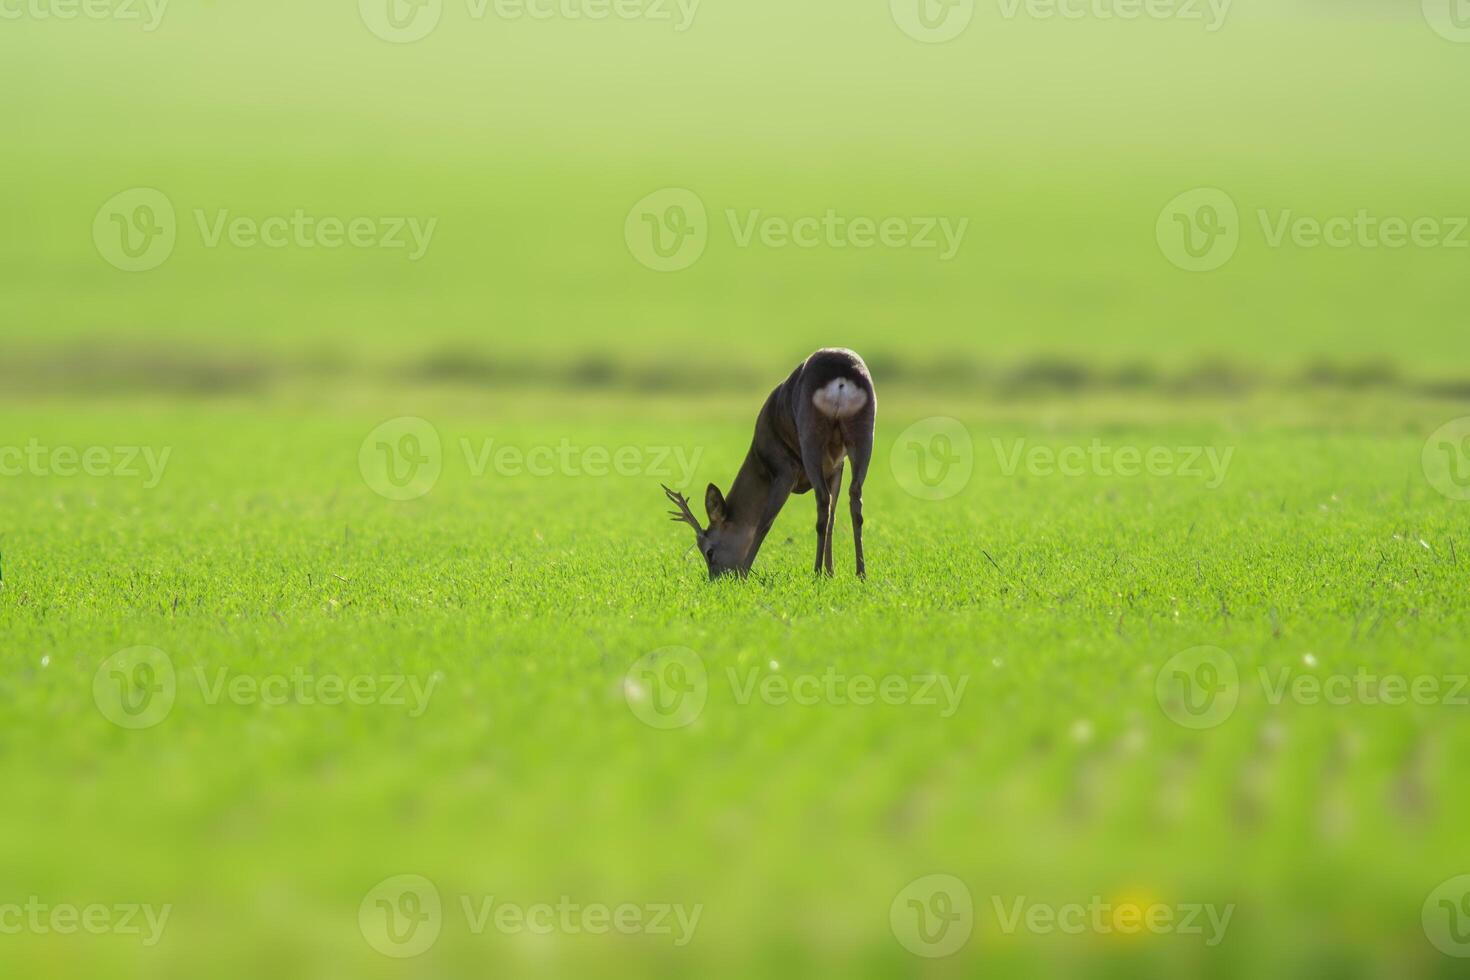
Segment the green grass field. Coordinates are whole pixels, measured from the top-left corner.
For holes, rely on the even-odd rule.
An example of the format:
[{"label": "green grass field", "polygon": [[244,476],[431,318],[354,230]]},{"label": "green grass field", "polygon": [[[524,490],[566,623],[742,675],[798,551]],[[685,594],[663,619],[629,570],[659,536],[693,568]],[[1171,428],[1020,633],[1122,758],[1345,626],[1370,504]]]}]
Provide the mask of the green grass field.
[{"label": "green grass field", "polygon": [[[963,36],[934,46],[907,38],[881,4],[704,3],[688,32],[657,21],[477,20],[449,3],[434,34],[401,46],[374,37],[352,4],[176,3],[153,32],[117,20],[0,19],[6,173],[0,203],[0,976],[73,978],[725,976],[1453,977],[1470,951],[1469,747],[1470,505],[1461,494],[1470,378],[1465,281],[1470,248],[1271,241],[1281,217],[1455,220],[1470,213],[1463,92],[1470,48],[1435,35],[1414,3],[1236,5],[1218,32],[1180,21],[1044,20],[981,4]],[[687,530],[667,522],[661,485],[729,488],[762,399],[803,355],[832,343],[864,353],[879,389],[878,442],[866,493],[868,580],[855,580],[846,507],[839,508],[834,579],[812,578],[813,501],[792,499],[748,579],[708,582]],[[752,213],[794,221],[832,209],[849,219],[967,219],[959,251],[740,243]],[[260,222],[300,210],[319,218],[435,221],[427,250],[209,243],[220,213]],[[641,265],[629,208],[660,188],[689,188],[709,213],[702,258],[677,273]],[[1191,188],[1221,188],[1238,208],[1239,248],[1215,271],[1187,272],[1171,259],[1166,204]],[[133,187],[159,190],[176,212],[174,251],[146,272],[117,268],[108,201]],[[413,459],[411,495],[379,466]]]},{"label": "green grass field", "polygon": [[[953,969],[1225,974],[1376,964],[1399,975],[1451,975],[1418,924],[1424,896],[1469,863],[1462,824],[1464,705],[1271,703],[1277,673],[1462,676],[1466,536],[1460,507],[1429,487],[1419,466],[1424,430],[1446,406],[1384,403],[1374,421],[1341,422],[1325,404],[1282,425],[1282,404],[1048,407],[1044,434],[992,406],[967,404],[962,415],[976,441],[971,481],[946,501],[912,497],[889,464],[909,399],[889,399],[868,502],[870,581],[854,581],[844,523],[835,581],[811,580],[809,497],[784,513],[752,580],[708,584],[680,529],[662,522],[658,476],[475,475],[462,446],[680,447],[699,462],[694,479],[725,481],[748,433],[740,402],[707,404],[670,426],[661,405],[638,399],[527,401],[419,391],[376,407],[315,395],[310,413],[237,404],[50,410],[24,421],[46,445],[171,445],[164,479],[34,477],[0,484],[3,495],[9,781],[3,831],[8,890],[63,901],[172,903],[164,941],[144,949],[134,937],[7,936],[3,952],[16,975],[254,975],[281,968],[303,975],[654,973],[893,973],[917,968],[888,927],[889,902],[911,880],[934,872],[959,876],[976,896],[975,937]],[[1006,935],[991,897],[1057,903],[1109,899],[1235,906],[1223,943],[1198,937]],[[511,902],[682,903],[704,909],[693,939],[474,933],[455,896]],[[1057,450],[1098,438],[1111,447],[1233,447],[1223,483],[1195,477],[1006,474],[1014,441]],[[394,503],[373,492],[359,471],[358,448],[382,415],[410,404],[433,418],[445,445],[442,477],[425,498]],[[425,875],[445,897],[443,935],[414,967],[377,955],[358,932],[357,903],[382,878]],[[1176,652],[1216,645],[1240,664],[1239,707],[1223,724],[1199,732],[1173,723],[1155,695],[1156,676]],[[154,726],[132,732],[108,722],[93,694],[94,675],[112,653],[140,645],[164,651],[178,676],[172,710]],[[669,646],[694,651],[707,669],[707,704],[689,727],[661,731],[631,710],[627,680],[636,661]],[[787,703],[742,693],[754,682],[835,672],[842,676],[949,679],[920,703]],[[227,676],[405,677],[394,703],[323,705],[295,692],[280,706],[214,693]]]}]

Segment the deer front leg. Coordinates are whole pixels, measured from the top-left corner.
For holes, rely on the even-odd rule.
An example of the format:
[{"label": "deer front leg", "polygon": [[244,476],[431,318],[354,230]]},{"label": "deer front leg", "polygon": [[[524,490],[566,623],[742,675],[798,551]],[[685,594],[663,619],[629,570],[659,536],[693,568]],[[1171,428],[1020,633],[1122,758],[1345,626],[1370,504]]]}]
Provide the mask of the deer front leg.
[{"label": "deer front leg", "polygon": [[774,474],[756,529],[755,533],[745,565],[747,571],[754,561],[757,554],[780,512],[789,498],[795,483],[794,474],[789,471]]}]

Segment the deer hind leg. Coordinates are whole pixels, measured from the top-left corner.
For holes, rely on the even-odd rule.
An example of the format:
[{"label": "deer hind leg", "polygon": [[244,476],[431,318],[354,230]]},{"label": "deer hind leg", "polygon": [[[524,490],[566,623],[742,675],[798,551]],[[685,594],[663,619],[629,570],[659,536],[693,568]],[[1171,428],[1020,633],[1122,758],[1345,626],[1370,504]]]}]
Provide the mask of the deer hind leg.
[{"label": "deer hind leg", "polygon": [[873,449],[873,420],[871,416],[843,426],[843,436],[848,454],[854,466],[848,492],[854,542],[857,576],[864,579],[866,574],[862,535],[863,521],[863,489]]},{"label": "deer hind leg", "polygon": [[844,469],[844,464],[839,462],[832,476],[829,487],[830,503],[828,511],[828,523],[824,546],[824,562],[826,574],[830,576],[834,574],[833,557],[833,541],[835,534],[836,515],[839,501]]},{"label": "deer hind leg", "polygon": [[824,555],[828,546],[828,537],[832,515],[832,496],[829,485],[822,471],[823,439],[804,439],[802,449],[802,461],[805,472],[813,490],[817,508],[817,543],[814,573],[820,575],[823,570]]}]

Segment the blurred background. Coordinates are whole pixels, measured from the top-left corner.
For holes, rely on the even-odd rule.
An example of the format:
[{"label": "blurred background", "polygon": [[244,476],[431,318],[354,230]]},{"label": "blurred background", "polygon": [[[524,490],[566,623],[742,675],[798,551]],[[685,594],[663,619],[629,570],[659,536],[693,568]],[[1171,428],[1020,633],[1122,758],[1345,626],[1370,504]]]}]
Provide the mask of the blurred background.
[{"label": "blurred background", "polygon": [[[762,377],[835,340],[884,363],[965,383],[1059,359],[1086,373],[1178,372],[1207,363],[1278,378],[1329,361],[1347,373],[1451,380],[1464,353],[1464,248],[1273,247],[1258,216],[1416,218],[1465,214],[1467,134],[1454,104],[1466,71],[1466,47],[1435,33],[1418,1],[1176,3],[1170,18],[1106,19],[1076,0],[1081,19],[1036,17],[1025,4],[980,3],[952,41],[926,44],[903,31],[888,4],[699,3],[686,19],[672,0],[636,20],[525,16],[511,19],[463,2],[400,5],[434,28],[414,43],[389,43],[368,27],[374,5],[174,2],[149,32],[146,7],[138,20],[11,17],[2,36],[8,136],[2,304],[8,385],[56,381],[37,364],[115,365],[120,381],[143,364],[227,368],[239,385],[300,371],[479,370],[511,381],[580,370],[582,379],[665,378],[671,365]],[[939,217],[969,221],[958,251],[904,247],[764,247],[734,234],[756,215],[794,220],[831,211],[848,220]],[[435,221],[428,248],[237,246],[205,234],[224,216],[259,221],[300,211],[314,218]],[[140,186],[162,192],[178,216],[174,251],[148,273],[119,274],[93,244],[93,220],[114,195]],[[1186,274],[1162,253],[1155,226],[1173,198],[1200,187],[1225,191],[1242,217],[1238,252],[1210,274]],[[633,205],[665,187],[691,190],[708,210],[703,256],[675,275],[637,262],[624,237]]]},{"label": "blurred background", "polygon": [[[334,0],[0,1],[0,446],[169,446],[175,467],[158,486],[33,474],[0,481],[0,703],[8,805],[0,809],[0,928],[6,902],[170,901],[178,908],[168,943],[0,933],[0,967],[18,975],[432,977],[491,970],[513,974],[956,976],[987,970],[1065,975],[1462,976],[1419,921],[1426,894],[1465,870],[1464,708],[1293,714],[1247,690],[1232,727],[1201,735],[1169,723],[1153,698],[1155,665],[1196,644],[1226,645],[1243,669],[1361,664],[1409,673],[1459,671],[1466,617],[1464,508],[1425,483],[1420,447],[1470,399],[1469,11],[1462,0],[817,0]],[[869,515],[885,575],[817,592],[806,579],[810,502],[801,497],[762,558],[776,584],[710,591],[662,514],[656,480],[472,480],[457,461],[457,439],[699,448],[691,492],[733,474],[762,396],[815,347],[855,347],[870,363],[884,405]],[[792,713],[713,700],[695,739],[632,726],[621,680],[629,660],[668,643],[695,648],[709,665],[820,673],[842,647],[847,670],[964,673],[973,685],[953,722],[898,711]],[[90,693],[99,662],[139,644],[165,649],[179,668],[441,675],[432,724],[367,711],[262,711],[183,700],[152,740],[106,723]],[[380,956],[355,916],[370,887],[402,872],[427,876],[453,909],[461,895],[704,902],[707,916],[693,945],[474,936],[451,924],[429,956]],[[1101,436],[1115,444],[1236,446],[1235,468],[1217,495],[1190,481],[1036,480],[1005,473],[990,438],[1066,447]],[[991,895],[1050,903],[1237,903],[1230,943],[1005,933]],[[358,447],[375,424],[401,415],[432,418],[446,442],[446,478],[424,501],[393,508],[358,478]],[[977,444],[974,482],[942,507],[904,493],[889,457],[899,430],[929,415],[964,420]],[[933,872],[958,876],[975,892],[976,938],[960,955],[929,960],[889,926],[889,900]]]}]

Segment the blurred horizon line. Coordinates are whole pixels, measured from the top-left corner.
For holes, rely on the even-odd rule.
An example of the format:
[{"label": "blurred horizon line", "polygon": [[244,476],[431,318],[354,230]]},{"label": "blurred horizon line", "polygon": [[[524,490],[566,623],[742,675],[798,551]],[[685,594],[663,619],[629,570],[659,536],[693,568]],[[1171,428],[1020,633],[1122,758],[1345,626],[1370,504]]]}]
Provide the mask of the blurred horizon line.
[{"label": "blurred horizon line", "polygon": [[[512,389],[578,390],[680,395],[748,391],[774,385],[806,355],[794,352],[788,361],[774,358],[733,362],[727,357],[688,355],[619,355],[590,348],[567,356],[496,355],[470,344],[443,345],[380,359],[355,358],[343,350],[324,347],[295,352],[156,342],[121,342],[100,339],[55,345],[25,344],[0,345],[0,386],[12,394],[154,394],[196,396],[259,393],[283,383],[349,381],[434,387],[495,386]],[[1390,356],[1308,357],[1278,369],[1217,353],[1174,362],[1129,358],[1109,364],[1061,353],[988,360],[959,351],[920,357],[882,348],[861,351],[875,375],[885,386],[1019,398],[1055,394],[1152,394],[1168,398],[1233,397],[1294,388],[1323,392],[1361,393],[1375,391],[1429,398],[1470,398],[1470,374],[1431,375],[1407,370]]]}]

